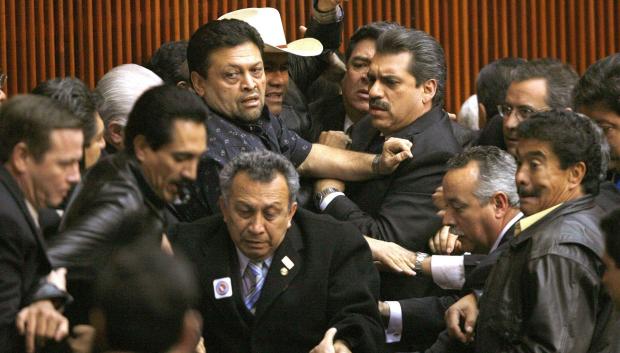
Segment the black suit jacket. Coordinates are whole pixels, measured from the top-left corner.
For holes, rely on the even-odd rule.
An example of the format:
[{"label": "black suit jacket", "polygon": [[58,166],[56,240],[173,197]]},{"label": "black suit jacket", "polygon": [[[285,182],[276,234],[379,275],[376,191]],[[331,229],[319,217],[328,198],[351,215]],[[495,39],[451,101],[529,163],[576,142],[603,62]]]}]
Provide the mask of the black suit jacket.
[{"label": "black suit jacket", "polygon": [[24,339],[18,334],[15,328],[15,318],[20,309],[30,303],[35,292],[39,287],[39,280],[50,272],[51,268],[45,250],[44,240],[39,229],[28,211],[23,194],[15,181],[4,166],[0,165],[0,323],[0,350],[8,352],[19,351]]},{"label": "black suit jacket", "polygon": [[[326,330],[331,327],[339,329],[336,338],[343,338],[350,343],[354,352],[383,352],[384,337],[376,302],[378,294],[378,274],[372,263],[370,252],[366,243],[357,231],[349,225],[334,220],[330,217],[319,215],[300,209],[294,217],[293,224],[275,253],[256,308],[255,317],[246,309],[242,301],[241,276],[236,251],[221,216],[217,215],[188,224],[179,224],[173,228],[175,250],[184,252],[195,266],[203,297],[200,308],[204,321],[203,333],[207,352],[307,352],[320,342]],[[232,296],[216,299],[214,283],[223,278],[231,279]],[[283,257],[287,257],[295,265],[285,274]]]},{"label": "black suit jacket", "polygon": [[[394,242],[411,250],[428,252],[428,240],[442,224],[431,197],[436,188],[440,185],[446,170],[445,164],[447,160],[462,150],[453,134],[449,118],[440,108],[434,108],[394,135],[413,142],[413,158],[402,162],[393,174],[362,182],[348,183],[345,192],[347,196],[336,197],[324,211],[338,219],[352,222],[364,234],[382,240]],[[430,295],[429,289],[433,287],[432,280],[418,276],[414,282],[399,274],[382,273],[381,297],[385,300],[393,300]],[[382,146],[381,138],[378,131],[371,125],[371,117],[367,116],[357,123],[353,131],[353,140],[352,149],[373,153],[380,153]]]},{"label": "black suit jacket", "polygon": [[460,294],[419,298],[411,298],[400,301],[403,321],[402,342],[408,342],[416,344],[418,349],[423,345],[434,342],[441,331],[445,329],[444,312],[463,295],[475,290],[483,290],[486,279],[499,256],[509,245],[509,240],[513,238],[515,225],[513,224],[505,233],[496,249],[487,255],[477,257],[477,265],[470,272],[466,274],[465,283]]},{"label": "black suit jacket", "polygon": [[346,114],[342,95],[336,95],[338,96],[326,97],[309,104],[309,108],[312,119],[312,129],[310,139],[311,142],[317,142],[321,132],[324,131],[343,131],[345,118]]}]

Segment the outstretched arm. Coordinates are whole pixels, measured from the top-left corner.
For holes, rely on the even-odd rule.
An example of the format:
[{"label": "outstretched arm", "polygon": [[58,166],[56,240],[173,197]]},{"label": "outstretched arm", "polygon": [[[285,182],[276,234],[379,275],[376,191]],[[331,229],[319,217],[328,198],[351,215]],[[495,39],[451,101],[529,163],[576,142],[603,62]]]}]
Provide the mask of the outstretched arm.
[{"label": "outstretched arm", "polygon": [[303,175],[319,178],[335,178],[348,181],[366,180],[381,175],[387,175],[394,171],[402,161],[413,157],[411,150],[412,144],[410,141],[398,138],[391,138],[385,141],[381,155],[376,155],[357,152],[335,148],[319,144],[313,144],[310,152],[305,160],[298,168],[298,172]]}]

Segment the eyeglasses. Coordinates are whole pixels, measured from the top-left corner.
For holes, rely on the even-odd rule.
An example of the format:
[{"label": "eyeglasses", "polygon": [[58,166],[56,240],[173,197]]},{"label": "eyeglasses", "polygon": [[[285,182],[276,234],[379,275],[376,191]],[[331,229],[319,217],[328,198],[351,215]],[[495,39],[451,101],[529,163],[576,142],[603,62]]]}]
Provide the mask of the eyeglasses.
[{"label": "eyeglasses", "polygon": [[7,82],[8,78],[8,76],[6,74],[2,73],[0,73],[0,89],[4,88]]},{"label": "eyeglasses", "polygon": [[502,104],[497,106],[499,113],[502,118],[507,118],[514,112],[518,120],[522,121],[527,119],[533,115],[540,112],[546,111],[547,109],[536,110],[528,107],[518,107],[516,108],[510,105],[506,104]]}]

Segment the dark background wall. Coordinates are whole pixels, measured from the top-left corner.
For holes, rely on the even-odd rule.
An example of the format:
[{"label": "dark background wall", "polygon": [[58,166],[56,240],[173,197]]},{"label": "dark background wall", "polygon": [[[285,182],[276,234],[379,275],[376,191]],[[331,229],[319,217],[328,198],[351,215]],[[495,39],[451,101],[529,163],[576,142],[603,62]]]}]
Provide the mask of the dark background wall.
[{"label": "dark background wall", "polygon": [[[200,24],[238,8],[268,6],[278,8],[282,15],[289,41],[299,37],[297,26],[308,23],[311,0],[0,0],[0,68],[9,75],[8,95],[27,92],[42,80],[62,76],[77,76],[93,87],[106,70],[123,63],[143,63],[160,44],[170,40],[187,39]],[[343,0],[346,16],[344,31],[345,40],[361,24],[378,20],[389,20],[427,31],[440,40],[446,51],[449,69],[446,109],[456,112],[465,98],[474,93],[476,73],[489,61],[505,56],[538,57],[556,57],[572,64],[581,73],[596,60],[620,50],[620,1],[610,0]]]}]

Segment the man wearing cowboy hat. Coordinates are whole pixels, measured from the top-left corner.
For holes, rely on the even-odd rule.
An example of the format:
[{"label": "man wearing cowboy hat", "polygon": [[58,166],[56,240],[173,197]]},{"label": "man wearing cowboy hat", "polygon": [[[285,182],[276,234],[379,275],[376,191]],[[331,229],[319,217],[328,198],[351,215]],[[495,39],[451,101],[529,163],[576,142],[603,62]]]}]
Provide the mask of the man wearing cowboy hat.
[{"label": "man wearing cowboy hat", "polygon": [[220,195],[218,173],[225,164],[241,152],[266,149],[282,154],[294,163],[301,175],[313,177],[338,177],[347,180],[361,180],[391,173],[402,160],[412,157],[410,151],[411,143],[402,139],[388,139],[382,153],[375,155],[348,151],[310,143],[289,130],[264,107],[266,82],[262,55],[264,44],[258,32],[246,22],[233,19],[212,21],[202,26],[192,35],[188,48],[188,60],[193,88],[202,97],[211,111],[207,120],[208,129],[213,132],[208,141],[208,151],[201,160],[198,171],[199,175],[193,191],[192,200],[177,214],[181,219],[190,221],[209,214],[218,213],[217,201]]},{"label": "man wearing cowboy hat", "polygon": [[341,0],[317,0],[315,4],[310,22],[304,38],[287,43],[280,14],[276,8],[247,8],[234,11],[223,15],[218,19],[237,19],[248,23],[258,31],[264,43],[264,66],[267,83],[265,95],[265,102],[271,113],[281,118],[286,126],[305,138],[309,137],[311,122],[308,112],[305,94],[309,87],[329,65],[329,55],[338,49],[341,43],[341,38],[343,13],[341,8],[338,4]]}]

